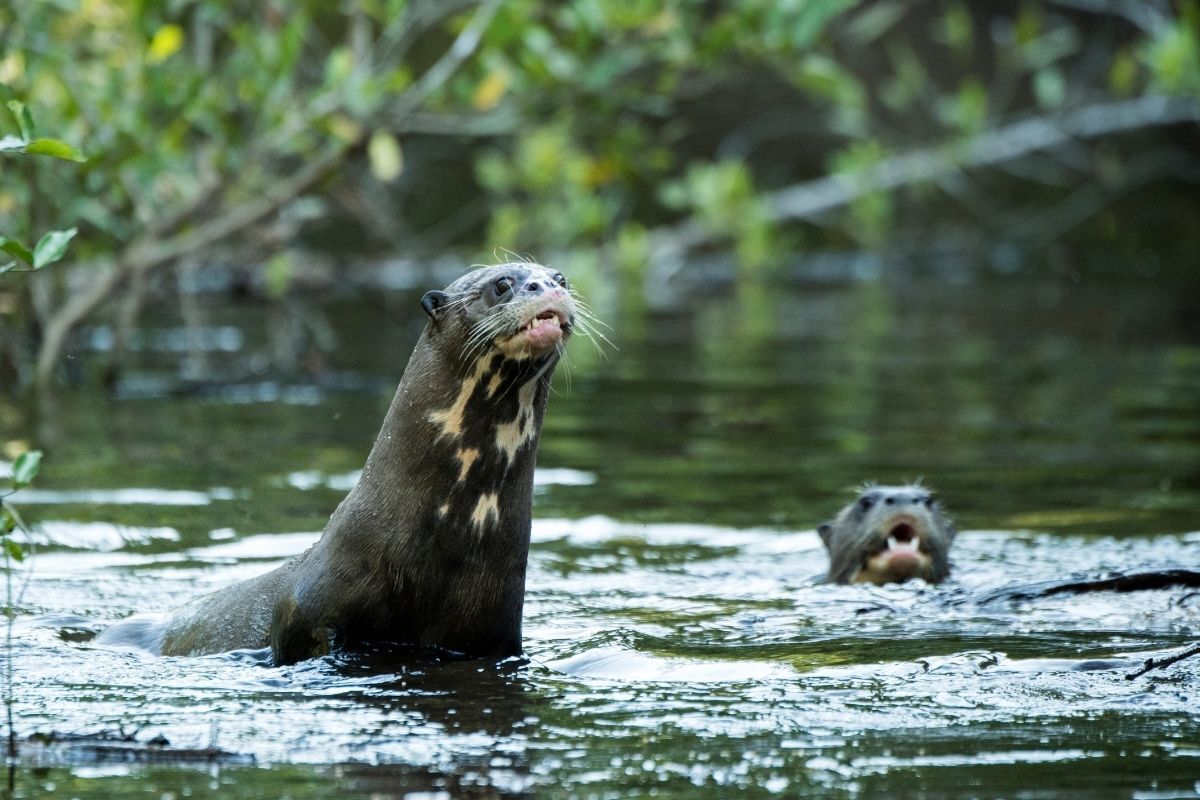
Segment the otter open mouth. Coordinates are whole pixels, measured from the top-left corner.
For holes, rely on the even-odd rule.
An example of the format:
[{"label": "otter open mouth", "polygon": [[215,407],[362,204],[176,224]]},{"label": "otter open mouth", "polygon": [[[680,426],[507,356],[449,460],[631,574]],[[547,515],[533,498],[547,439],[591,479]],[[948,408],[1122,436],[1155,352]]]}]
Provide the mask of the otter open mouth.
[{"label": "otter open mouth", "polygon": [[919,550],[920,538],[914,527],[909,522],[898,522],[888,532],[883,549],[892,551],[901,550]]},{"label": "otter open mouth", "polygon": [[555,306],[543,307],[538,310],[511,335],[501,346],[512,353],[524,353],[538,357],[558,346],[570,332],[570,324],[563,310]]},{"label": "otter open mouth", "polygon": [[931,558],[922,548],[923,539],[920,523],[909,516],[890,519],[878,533],[877,546],[865,555],[862,568],[856,577],[855,581],[869,581],[874,583],[897,582],[925,575]]},{"label": "otter open mouth", "polygon": [[521,327],[518,333],[538,333],[545,329],[557,327],[560,332],[565,326],[560,313],[553,309],[548,309],[538,314]]}]

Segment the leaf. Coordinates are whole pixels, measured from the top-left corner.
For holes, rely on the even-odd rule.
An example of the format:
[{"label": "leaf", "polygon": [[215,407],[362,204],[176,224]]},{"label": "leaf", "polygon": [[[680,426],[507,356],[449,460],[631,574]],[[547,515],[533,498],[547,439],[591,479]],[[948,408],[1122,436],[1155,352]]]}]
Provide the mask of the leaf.
[{"label": "leaf", "polygon": [[403,170],[403,156],[400,144],[393,135],[385,131],[380,130],[375,132],[371,137],[368,144],[368,153],[372,175],[381,182],[388,183],[398,178]]},{"label": "leaf", "polygon": [[22,488],[32,482],[38,473],[43,452],[36,450],[23,452],[14,462],[12,469],[12,483],[15,488]]},{"label": "leaf", "polygon": [[477,87],[472,98],[472,104],[477,110],[486,111],[494,109],[507,90],[510,80],[507,70],[497,69],[489,73]]},{"label": "leaf", "polygon": [[27,107],[19,101],[15,100],[9,100],[6,105],[12,113],[16,121],[22,139],[27,142],[33,137],[35,128],[31,113]]},{"label": "leaf", "polygon": [[85,162],[87,157],[70,145],[59,140],[44,138],[39,138],[27,144],[22,151],[27,154],[43,155],[76,162]]},{"label": "leaf", "polygon": [[6,536],[12,533],[16,528],[17,523],[15,517],[7,506],[0,504],[0,536]]},{"label": "leaf", "polygon": [[42,236],[34,247],[32,265],[35,270],[41,268],[62,258],[65,254],[69,242],[77,234],[77,227],[65,230],[51,231]]},{"label": "leaf", "polygon": [[14,261],[11,261],[6,264],[0,264],[0,277],[4,274],[18,266],[18,262]]},{"label": "leaf", "polygon": [[34,257],[32,252],[24,245],[20,242],[0,235],[0,250],[1,250],[31,266],[33,265]]},{"label": "leaf", "polygon": [[184,31],[179,25],[168,24],[159,28],[153,37],[148,47],[147,60],[149,64],[158,64],[164,61],[180,49],[184,41]]},{"label": "leaf", "polygon": [[3,547],[12,559],[18,562],[24,561],[25,555],[24,551],[18,543],[10,538],[6,538],[3,542]]}]

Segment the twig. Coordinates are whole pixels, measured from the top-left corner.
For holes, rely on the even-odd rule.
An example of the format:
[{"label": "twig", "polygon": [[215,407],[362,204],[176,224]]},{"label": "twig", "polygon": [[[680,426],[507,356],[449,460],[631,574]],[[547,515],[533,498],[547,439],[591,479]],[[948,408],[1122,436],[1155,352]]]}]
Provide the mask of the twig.
[{"label": "twig", "polygon": [[1183,652],[1156,660],[1152,658],[1146,660],[1143,667],[1137,671],[1125,675],[1126,680],[1132,680],[1143,675],[1152,670],[1164,668],[1190,657],[1200,655],[1200,643],[1193,645]]},{"label": "twig", "polygon": [[416,82],[401,98],[397,106],[404,113],[410,112],[422,104],[430,95],[444,84],[452,75],[476,50],[483,36],[502,3],[502,0],[488,0],[479,9],[471,20],[458,35],[447,50]]}]

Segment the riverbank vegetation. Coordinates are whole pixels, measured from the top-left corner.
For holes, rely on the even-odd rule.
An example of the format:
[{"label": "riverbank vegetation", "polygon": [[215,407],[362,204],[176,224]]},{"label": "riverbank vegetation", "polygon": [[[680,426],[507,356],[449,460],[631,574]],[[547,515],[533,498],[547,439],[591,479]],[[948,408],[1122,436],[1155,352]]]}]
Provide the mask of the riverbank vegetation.
[{"label": "riverbank vegetation", "polygon": [[[91,156],[82,164],[26,160],[0,174],[0,231],[26,242],[49,230],[79,230],[62,268],[0,284],[0,384],[7,390],[115,375],[129,347],[129,335],[146,303],[202,287],[213,264],[231,268],[235,278],[222,284],[282,304],[303,282],[338,280],[376,258],[424,260],[452,250],[465,262],[492,259],[497,247],[570,261],[574,271],[618,277],[628,298],[649,281],[687,273],[697,251],[731,251],[737,278],[762,282],[788,266],[803,276],[806,255],[823,252],[967,250],[1002,272],[1035,261],[1039,268],[1078,270],[1063,242],[1112,252],[1117,272],[1148,269],[1148,250],[1198,255],[1196,125],[1200,118],[1200,4],[1193,2],[899,2],[736,0],[718,3],[363,0],[355,3],[65,0],[0,8],[0,95],[33,108],[42,126]],[[78,375],[64,361],[82,327],[99,320],[115,332],[105,376]]]}]

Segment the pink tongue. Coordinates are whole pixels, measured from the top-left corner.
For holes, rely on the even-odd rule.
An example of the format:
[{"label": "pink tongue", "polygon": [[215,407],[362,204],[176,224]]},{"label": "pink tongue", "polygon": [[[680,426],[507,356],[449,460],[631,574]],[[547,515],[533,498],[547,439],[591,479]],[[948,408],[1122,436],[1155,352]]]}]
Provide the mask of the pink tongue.
[{"label": "pink tongue", "polygon": [[893,548],[888,551],[888,564],[887,569],[895,576],[915,576],[920,566],[920,561],[917,557],[917,550],[905,547]]},{"label": "pink tongue", "polygon": [[544,319],[536,319],[525,333],[524,337],[531,346],[541,349],[551,346],[561,339],[562,333],[556,318],[551,317]]}]

